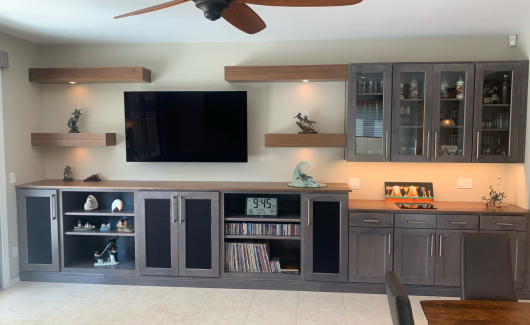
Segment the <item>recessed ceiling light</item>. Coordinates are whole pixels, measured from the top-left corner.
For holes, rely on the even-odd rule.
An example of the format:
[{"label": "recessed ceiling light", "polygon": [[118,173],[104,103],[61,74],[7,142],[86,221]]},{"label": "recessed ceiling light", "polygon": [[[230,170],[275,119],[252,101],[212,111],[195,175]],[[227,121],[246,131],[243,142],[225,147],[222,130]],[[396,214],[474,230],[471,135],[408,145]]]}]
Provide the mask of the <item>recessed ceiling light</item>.
[{"label": "recessed ceiling light", "polygon": [[306,83],[310,81],[308,80],[302,80],[302,82]]},{"label": "recessed ceiling light", "polygon": [[70,82],[68,83],[70,84],[75,84],[77,83],[72,81]]}]

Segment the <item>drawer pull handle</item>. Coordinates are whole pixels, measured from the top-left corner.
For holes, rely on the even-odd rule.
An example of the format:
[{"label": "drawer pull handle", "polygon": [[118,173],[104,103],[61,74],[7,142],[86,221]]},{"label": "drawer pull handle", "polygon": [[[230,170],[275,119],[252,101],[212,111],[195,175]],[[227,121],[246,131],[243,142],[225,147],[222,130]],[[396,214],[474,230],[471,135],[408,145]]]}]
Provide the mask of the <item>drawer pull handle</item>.
[{"label": "drawer pull handle", "polygon": [[391,235],[389,232],[388,237],[388,255],[391,255]]},{"label": "drawer pull handle", "polygon": [[468,223],[464,221],[451,221],[450,224],[462,225],[466,225]]},{"label": "drawer pull handle", "polygon": [[512,226],[515,224],[511,223],[505,223],[501,222],[497,222],[494,224],[501,226]]},{"label": "drawer pull handle", "polygon": [[425,221],[411,220],[407,220],[408,223],[417,224],[423,224],[424,222]]},{"label": "drawer pull handle", "polygon": [[378,223],[382,222],[380,220],[372,219],[371,219],[362,220],[365,222],[372,223]]}]

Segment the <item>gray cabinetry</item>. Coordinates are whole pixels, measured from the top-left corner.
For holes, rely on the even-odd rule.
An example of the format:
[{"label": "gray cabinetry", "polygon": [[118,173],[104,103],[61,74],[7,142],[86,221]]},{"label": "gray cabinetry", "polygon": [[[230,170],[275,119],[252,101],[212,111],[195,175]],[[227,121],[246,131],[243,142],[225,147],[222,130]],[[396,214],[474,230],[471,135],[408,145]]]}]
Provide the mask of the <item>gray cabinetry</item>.
[{"label": "gray cabinetry", "polygon": [[393,228],[378,228],[350,227],[349,234],[349,282],[384,283],[386,271],[392,270],[393,252]]},{"label": "gray cabinetry", "polygon": [[200,276],[215,277],[219,276],[219,194],[215,192],[153,192],[143,191],[138,193],[138,232],[139,270],[142,275]]},{"label": "gray cabinetry", "polygon": [[434,285],[435,281],[435,229],[416,229],[396,228],[394,231],[394,270],[404,284]]},{"label": "gray cabinetry", "polygon": [[460,286],[461,260],[461,238],[462,234],[467,232],[472,233],[477,233],[479,230],[436,230],[436,253],[435,276],[435,284],[445,286]]},{"label": "gray cabinetry", "polygon": [[21,271],[59,271],[60,267],[59,260],[58,197],[57,190],[21,190],[17,190],[19,244],[20,264]]},{"label": "gray cabinetry", "polygon": [[302,235],[302,271],[305,280],[330,281],[347,282],[348,278],[348,194],[304,194],[302,201],[302,216],[301,220],[303,234]]}]

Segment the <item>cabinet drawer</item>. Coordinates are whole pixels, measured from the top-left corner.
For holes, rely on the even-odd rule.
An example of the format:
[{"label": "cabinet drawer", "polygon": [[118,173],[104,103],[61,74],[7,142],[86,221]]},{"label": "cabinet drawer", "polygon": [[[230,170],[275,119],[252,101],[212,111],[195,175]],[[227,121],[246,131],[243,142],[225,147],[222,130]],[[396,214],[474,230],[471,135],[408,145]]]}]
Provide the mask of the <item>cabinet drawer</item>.
[{"label": "cabinet drawer", "polygon": [[349,213],[349,225],[356,227],[393,227],[394,222],[393,221],[393,215],[390,213]]},{"label": "cabinet drawer", "polygon": [[437,229],[455,229],[457,230],[462,229],[478,229],[479,223],[479,215],[437,215]]},{"label": "cabinet drawer", "polygon": [[480,215],[480,229],[487,230],[503,230],[522,231],[526,231],[526,226],[527,218],[524,216],[502,216],[484,215]]},{"label": "cabinet drawer", "polygon": [[436,215],[416,214],[395,214],[395,224],[397,228],[436,228]]}]

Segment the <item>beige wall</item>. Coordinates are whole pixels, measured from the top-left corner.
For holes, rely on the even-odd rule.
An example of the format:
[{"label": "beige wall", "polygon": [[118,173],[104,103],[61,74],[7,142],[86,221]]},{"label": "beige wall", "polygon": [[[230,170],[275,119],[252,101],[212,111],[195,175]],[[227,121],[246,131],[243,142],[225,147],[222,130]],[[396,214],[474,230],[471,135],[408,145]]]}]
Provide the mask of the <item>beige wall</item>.
[{"label": "beige wall", "polygon": [[7,197],[10,267],[10,280],[17,279],[19,272],[19,263],[18,258],[12,258],[12,248],[18,244],[15,184],[9,184],[9,173],[16,172],[17,184],[43,179],[45,175],[45,162],[43,152],[37,150],[30,146],[30,133],[35,132],[42,132],[43,128],[42,97],[41,85],[28,83],[28,67],[37,66],[36,61],[40,46],[0,33],[0,50],[8,52],[9,56],[9,68],[2,70],[3,115],[4,121],[4,142],[6,161],[6,170],[1,172],[5,172],[8,181],[7,190]]}]

